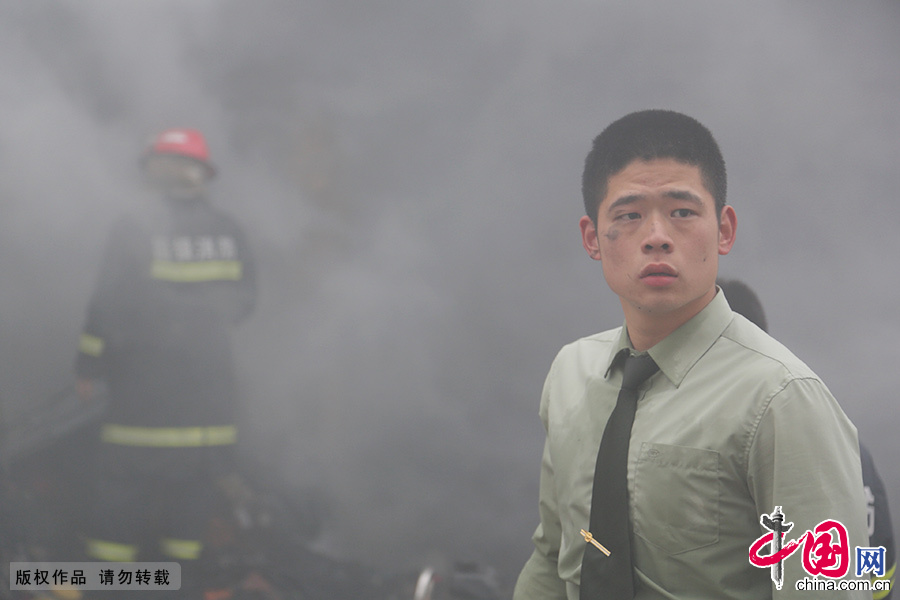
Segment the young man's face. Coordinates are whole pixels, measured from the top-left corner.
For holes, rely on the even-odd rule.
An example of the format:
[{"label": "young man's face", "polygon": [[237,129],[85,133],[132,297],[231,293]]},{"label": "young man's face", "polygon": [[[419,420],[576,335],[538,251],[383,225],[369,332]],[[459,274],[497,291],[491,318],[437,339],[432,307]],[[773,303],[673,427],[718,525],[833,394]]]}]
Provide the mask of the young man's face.
[{"label": "young man's face", "polygon": [[721,220],[717,218],[714,199],[703,183],[699,167],[668,159],[656,159],[651,161],[635,160],[609,178],[606,195],[600,202],[595,224],[588,216],[582,217],[580,224],[585,248],[591,257],[602,262],[604,276],[609,286],[620,297],[627,322],[634,317],[679,325],[698,313],[714,297],[719,255],[727,254],[733,245],[736,223],[735,211],[728,205],[722,210]]}]

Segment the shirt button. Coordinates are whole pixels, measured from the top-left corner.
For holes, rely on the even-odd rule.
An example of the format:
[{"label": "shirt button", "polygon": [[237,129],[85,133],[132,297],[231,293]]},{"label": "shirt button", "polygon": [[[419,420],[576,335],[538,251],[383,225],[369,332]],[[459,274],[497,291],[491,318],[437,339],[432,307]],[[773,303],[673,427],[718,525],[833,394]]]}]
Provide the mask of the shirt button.
[{"label": "shirt button", "polygon": [[648,452],[648,456],[651,458],[658,458],[661,453],[658,449],[654,448],[651,448]]}]

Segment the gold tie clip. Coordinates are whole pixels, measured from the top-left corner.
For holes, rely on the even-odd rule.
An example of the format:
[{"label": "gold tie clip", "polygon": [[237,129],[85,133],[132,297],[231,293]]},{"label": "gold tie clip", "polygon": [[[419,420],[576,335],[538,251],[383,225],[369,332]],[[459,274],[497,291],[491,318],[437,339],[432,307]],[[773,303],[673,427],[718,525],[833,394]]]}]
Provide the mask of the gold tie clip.
[{"label": "gold tie clip", "polygon": [[582,529],[579,531],[587,543],[591,543],[601,551],[608,557],[610,555],[610,551],[601,544],[595,539],[593,537],[591,533]]}]

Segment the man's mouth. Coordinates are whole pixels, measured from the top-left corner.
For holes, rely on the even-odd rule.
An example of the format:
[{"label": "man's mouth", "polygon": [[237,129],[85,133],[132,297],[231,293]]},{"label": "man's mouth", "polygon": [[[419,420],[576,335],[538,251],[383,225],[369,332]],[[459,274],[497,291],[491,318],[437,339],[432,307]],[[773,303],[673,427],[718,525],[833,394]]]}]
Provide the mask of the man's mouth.
[{"label": "man's mouth", "polygon": [[675,269],[668,265],[664,264],[650,264],[640,271],[639,277],[642,279],[649,277],[678,277]]}]

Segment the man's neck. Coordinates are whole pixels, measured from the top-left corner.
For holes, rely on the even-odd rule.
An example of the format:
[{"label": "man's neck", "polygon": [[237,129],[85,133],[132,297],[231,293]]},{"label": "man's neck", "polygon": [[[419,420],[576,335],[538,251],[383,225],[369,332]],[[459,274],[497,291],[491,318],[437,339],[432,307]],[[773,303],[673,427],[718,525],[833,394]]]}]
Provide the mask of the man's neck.
[{"label": "man's neck", "polygon": [[662,314],[649,312],[622,302],[629,339],[634,349],[640,352],[646,351],[661,341],[703,310],[712,300],[716,295],[715,289],[709,294],[705,295],[677,311]]}]

